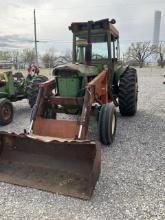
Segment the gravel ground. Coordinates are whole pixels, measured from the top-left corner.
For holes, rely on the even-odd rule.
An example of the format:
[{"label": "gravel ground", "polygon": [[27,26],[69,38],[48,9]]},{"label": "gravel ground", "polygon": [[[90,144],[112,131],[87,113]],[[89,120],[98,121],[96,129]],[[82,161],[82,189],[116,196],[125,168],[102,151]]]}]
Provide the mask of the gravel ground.
[{"label": "gravel ground", "polygon": [[[140,71],[138,69],[139,81],[139,103],[138,112],[135,117],[127,118],[122,118],[118,112],[118,124],[116,138],[112,146],[102,148],[102,169],[100,178],[96,186],[93,197],[90,201],[84,201],[55,194],[40,191],[35,189],[25,188],[3,183],[0,183],[0,219],[14,220],[17,219],[47,219],[51,220],[56,219],[72,220],[76,219],[87,220],[106,220],[135,219],[153,219],[151,220],[165,219],[165,85],[162,84],[163,80],[163,71],[159,69],[144,69]],[[19,133],[23,131],[23,127],[28,129],[30,110],[26,100],[14,103],[15,109],[15,115],[13,123],[5,127],[1,127],[0,130],[14,131]]]}]

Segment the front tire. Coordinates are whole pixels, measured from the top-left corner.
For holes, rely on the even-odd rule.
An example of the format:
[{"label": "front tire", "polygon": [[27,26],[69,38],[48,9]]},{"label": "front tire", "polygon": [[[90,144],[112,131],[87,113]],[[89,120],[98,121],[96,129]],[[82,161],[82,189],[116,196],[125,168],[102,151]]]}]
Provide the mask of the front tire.
[{"label": "front tire", "polygon": [[12,122],[11,121],[13,120],[13,106],[11,102],[7,99],[0,99],[0,125],[3,126],[8,124]]},{"label": "front tire", "polygon": [[108,103],[104,105],[101,108],[99,115],[98,129],[99,135],[99,139],[102,144],[106,145],[110,145],[113,141],[115,136],[117,123],[116,111],[115,107],[113,103]]},{"label": "front tire", "polygon": [[121,75],[121,77],[119,85],[119,109],[122,116],[134,116],[137,111],[138,90],[138,82],[136,69],[132,68],[128,68],[122,77]]}]

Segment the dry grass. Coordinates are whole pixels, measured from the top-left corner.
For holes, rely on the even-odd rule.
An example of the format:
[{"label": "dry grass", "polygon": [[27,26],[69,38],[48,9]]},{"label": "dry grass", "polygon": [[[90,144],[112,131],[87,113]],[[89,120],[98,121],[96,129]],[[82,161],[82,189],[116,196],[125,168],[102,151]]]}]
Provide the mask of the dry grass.
[{"label": "dry grass", "polygon": [[[52,69],[44,68],[40,68],[40,74],[43,75],[50,77],[52,74]],[[27,74],[27,69],[20,69],[18,70],[11,70],[14,72],[12,73],[18,72],[22,72],[25,77]],[[1,69],[0,68],[0,72],[8,71],[12,69]]]}]

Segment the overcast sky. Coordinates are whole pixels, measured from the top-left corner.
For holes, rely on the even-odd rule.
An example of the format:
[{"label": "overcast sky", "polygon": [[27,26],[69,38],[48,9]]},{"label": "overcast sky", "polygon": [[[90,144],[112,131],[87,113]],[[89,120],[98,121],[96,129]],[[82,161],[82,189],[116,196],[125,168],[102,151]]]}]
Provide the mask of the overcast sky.
[{"label": "overcast sky", "polygon": [[64,51],[67,49],[71,48],[72,35],[68,28],[71,22],[78,21],[99,20],[105,18],[115,18],[117,22],[116,25],[120,33],[121,50],[124,51],[131,42],[138,41],[148,41],[153,39],[153,34],[154,14],[155,10],[161,10],[162,12],[160,36],[160,40],[165,40],[165,14],[165,0],[90,0],[92,1],[86,0],[44,0],[0,0],[0,49],[19,49],[31,47],[31,49],[34,45],[33,9],[36,9],[37,29],[37,37],[40,42],[38,44],[39,51],[42,53],[47,49],[54,47],[56,51]]}]

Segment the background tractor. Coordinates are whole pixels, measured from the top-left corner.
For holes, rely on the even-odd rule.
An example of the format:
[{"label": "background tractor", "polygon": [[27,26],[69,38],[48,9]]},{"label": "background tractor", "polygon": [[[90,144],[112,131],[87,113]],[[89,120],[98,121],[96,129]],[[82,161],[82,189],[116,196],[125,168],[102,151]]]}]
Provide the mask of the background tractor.
[{"label": "background tractor", "polygon": [[[110,145],[115,137],[116,127],[116,111],[115,105],[119,107],[120,113],[124,116],[131,116],[135,114],[137,109],[137,75],[135,69],[118,65],[119,51],[119,33],[114,26],[115,20],[104,19],[99,21],[80,22],[72,23],[69,28],[73,34],[73,62],[56,67],[53,71],[54,78],[41,84],[37,98],[36,103],[33,108],[30,127],[28,132],[20,135],[0,132],[0,147],[1,151],[0,162],[0,180],[20,185],[34,187],[40,189],[72,196],[84,199],[90,198],[100,173],[101,157],[101,144]],[[98,113],[98,132],[99,136],[96,141],[92,141],[88,140],[88,128],[90,116],[94,108]],[[74,119],[62,119],[58,117],[60,113],[74,114],[77,115]]]},{"label": "background tractor", "polygon": [[14,74],[12,74],[12,71],[6,71],[8,72],[4,72],[0,73],[0,125],[4,125],[8,124],[12,121],[13,115],[13,107],[12,102],[13,102],[24,99],[28,99],[30,107],[33,107],[34,103],[35,103],[39,88],[39,83],[40,83],[45,81],[49,79],[47,77],[35,74],[33,75],[27,74],[29,75],[25,78],[21,72],[17,72]]}]

